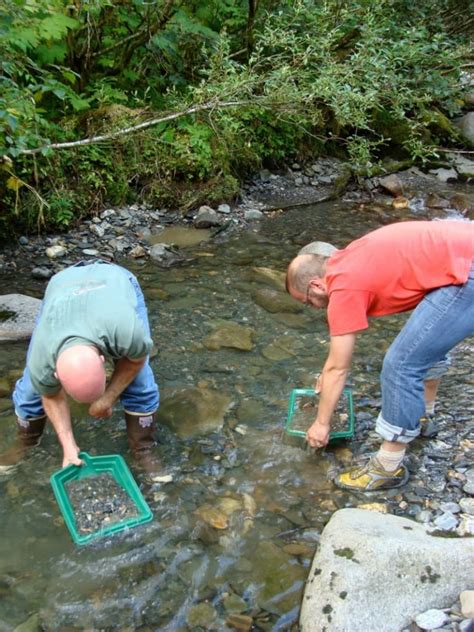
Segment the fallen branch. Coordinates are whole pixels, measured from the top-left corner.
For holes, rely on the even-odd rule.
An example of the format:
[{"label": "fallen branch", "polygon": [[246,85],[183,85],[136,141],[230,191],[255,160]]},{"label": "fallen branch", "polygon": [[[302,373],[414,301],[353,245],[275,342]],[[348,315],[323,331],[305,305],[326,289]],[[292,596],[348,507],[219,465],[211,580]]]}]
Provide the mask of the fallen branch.
[{"label": "fallen branch", "polygon": [[245,105],[255,104],[255,101],[246,101],[211,102],[200,105],[193,106],[183,111],[166,115],[159,118],[149,120],[139,124],[118,130],[117,131],[80,140],[60,143],[54,143],[32,149],[21,150],[19,153],[23,155],[32,155],[53,149],[63,149],[94,144],[115,139],[116,138],[143,130],[161,123],[173,120],[199,112],[217,109],[221,109]]}]

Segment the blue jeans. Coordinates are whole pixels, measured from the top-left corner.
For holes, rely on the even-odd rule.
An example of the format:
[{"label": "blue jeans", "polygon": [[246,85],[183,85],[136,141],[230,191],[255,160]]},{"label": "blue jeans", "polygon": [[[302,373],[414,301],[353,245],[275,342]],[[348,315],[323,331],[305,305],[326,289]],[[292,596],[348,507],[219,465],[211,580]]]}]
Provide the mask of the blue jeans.
[{"label": "blue jeans", "polygon": [[[138,374],[120,396],[120,401],[126,411],[139,414],[150,414],[156,411],[159,405],[159,390],[155,380],[147,357],[146,362]],[[21,420],[26,421],[35,419],[45,416],[40,395],[35,392],[31,383],[29,372],[26,366],[22,376],[17,382],[13,394],[13,400],[17,417]],[[130,272],[124,268],[117,266],[127,277],[134,288],[137,300],[136,312],[147,333],[150,334],[150,330],[144,297],[136,277]],[[27,362],[34,338],[34,331],[27,354]],[[86,265],[90,262],[82,262],[76,265]],[[37,319],[37,324],[41,317],[41,310]],[[106,265],[114,265],[106,262],[102,262]]]},{"label": "blue jeans", "polygon": [[376,424],[376,430],[385,440],[407,443],[417,437],[420,431],[419,419],[424,413],[424,380],[437,376],[435,371],[430,373],[430,369],[446,358],[446,354],[458,343],[474,332],[474,263],[467,281],[462,285],[451,285],[439,288],[428,293],[415,309],[403,328],[390,347],[384,359],[381,376],[382,394],[382,409]]}]

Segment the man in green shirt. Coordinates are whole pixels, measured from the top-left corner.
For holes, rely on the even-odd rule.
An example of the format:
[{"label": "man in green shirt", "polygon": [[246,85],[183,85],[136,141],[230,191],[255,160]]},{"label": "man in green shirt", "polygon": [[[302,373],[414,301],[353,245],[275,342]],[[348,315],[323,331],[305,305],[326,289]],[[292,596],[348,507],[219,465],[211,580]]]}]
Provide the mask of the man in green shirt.
[{"label": "man in green shirt", "polygon": [[[89,415],[98,418],[110,417],[115,401],[120,398],[124,408],[129,444],[134,454],[148,471],[156,469],[157,462],[153,455],[155,443],[155,414],[159,404],[159,391],[149,364],[149,355],[152,345],[146,307],[141,289],[134,275],[122,267],[102,261],[81,263],[66,269],[52,277],[46,289],[41,311],[28,350],[26,367],[13,393],[17,423],[18,436],[15,446],[0,457],[0,467],[7,468],[22,458],[29,447],[38,443],[44,429],[47,417],[51,421],[63,450],[63,466],[80,464],[79,451],[73,433],[68,397],[77,401],[90,404]],[[107,385],[104,360],[110,359],[114,365],[113,373]]]}]

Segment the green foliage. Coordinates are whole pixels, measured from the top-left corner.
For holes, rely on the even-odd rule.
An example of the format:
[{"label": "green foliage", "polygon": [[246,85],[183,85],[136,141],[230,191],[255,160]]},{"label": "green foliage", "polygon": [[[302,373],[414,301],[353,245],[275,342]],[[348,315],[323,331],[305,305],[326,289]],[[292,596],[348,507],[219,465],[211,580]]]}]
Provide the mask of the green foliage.
[{"label": "green foliage", "polygon": [[[147,197],[157,203],[189,208],[190,204],[235,195],[238,179],[263,164],[275,166],[319,152],[344,152],[355,173],[371,173],[385,154],[421,161],[426,160],[441,142],[456,142],[456,131],[449,121],[460,109],[459,72],[468,47],[459,25],[465,12],[467,22],[472,0],[411,1],[407,0],[325,0],[262,0],[258,3],[227,0],[183,0],[179,2],[136,0],[96,0],[92,3],[71,3],[64,0],[4,0],[0,8],[0,153],[14,162],[0,173],[0,191],[4,225],[32,227],[42,223],[63,229],[101,204],[119,204],[136,197]],[[151,118],[212,102],[215,106],[114,140],[62,150],[47,147],[52,145],[124,129]]]}]

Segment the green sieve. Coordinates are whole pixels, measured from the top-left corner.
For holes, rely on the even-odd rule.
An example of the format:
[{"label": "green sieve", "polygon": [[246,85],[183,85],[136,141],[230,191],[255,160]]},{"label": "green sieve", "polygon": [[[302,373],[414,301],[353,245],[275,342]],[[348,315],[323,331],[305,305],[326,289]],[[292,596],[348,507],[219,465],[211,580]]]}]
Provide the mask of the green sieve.
[{"label": "green sieve", "polygon": [[[315,407],[318,396],[313,389],[306,389],[298,388],[292,390],[289,398],[288,413],[285,425],[285,433],[290,436],[295,437],[305,438],[307,430],[314,420],[315,414],[311,416],[311,410]],[[336,440],[348,438],[352,438],[354,434],[354,417],[352,391],[346,387],[343,392],[333,417],[333,424],[337,428],[330,433],[329,438],[330,442]],[[300,413],[304,408],[303,400],[308,400],[308,410],[308,414],[302,416]]]},{"label": "green sieve", "polygon": [[[79,456],[85,463],[81,466],[70,465],[56,472],[51,476],[50,481],[61,512],[74,542],[80,545],[84,545],[97,538],[108,536],[153,520],[153,515],[138,487],[131,473],[122,456],[116,455],[91,456],[85,452],[81,452]],[[90,477],[97,476],[101,474],[109,474],[125,492],[135,506],[137,514],[101,528],[91,533],[81,534],[78,529],[74,515],[74,510],[67,489],[68,483]]]}]

